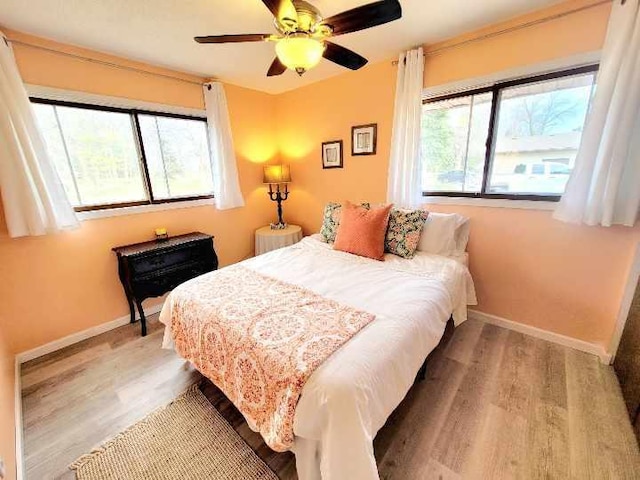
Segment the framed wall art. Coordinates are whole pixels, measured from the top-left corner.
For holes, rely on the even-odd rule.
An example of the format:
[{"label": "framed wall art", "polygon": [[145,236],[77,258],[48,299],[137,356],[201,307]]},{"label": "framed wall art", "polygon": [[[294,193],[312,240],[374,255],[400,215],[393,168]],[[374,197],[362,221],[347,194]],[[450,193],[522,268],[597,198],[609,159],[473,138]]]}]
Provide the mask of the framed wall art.
[{"label": "framed wall art", "polygon": [[352,156],[367,155],[375,155],[377,146],[377,124],[369,124],[365,125],[361,125],[352,127],[352,147],[351,152]]},{"label": "framed wall art", "polygon": [[343,168],[343,140],[333,140],[335,141],[322,142],[322,164],[324,169],[335,168]]}]

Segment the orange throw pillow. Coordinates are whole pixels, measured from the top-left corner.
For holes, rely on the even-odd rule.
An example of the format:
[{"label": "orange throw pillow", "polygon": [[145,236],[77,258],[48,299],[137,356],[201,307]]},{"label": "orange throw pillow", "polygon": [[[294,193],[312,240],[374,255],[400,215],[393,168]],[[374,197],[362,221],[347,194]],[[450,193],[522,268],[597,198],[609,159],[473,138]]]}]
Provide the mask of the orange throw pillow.
[{"label": "orange throw pillow", "polygon": [[334,249],[377,260],[384,260],[384,243],[392,204],[385,207],[367,209],[347,202],[342,206],[342,214],[334,245]]}]

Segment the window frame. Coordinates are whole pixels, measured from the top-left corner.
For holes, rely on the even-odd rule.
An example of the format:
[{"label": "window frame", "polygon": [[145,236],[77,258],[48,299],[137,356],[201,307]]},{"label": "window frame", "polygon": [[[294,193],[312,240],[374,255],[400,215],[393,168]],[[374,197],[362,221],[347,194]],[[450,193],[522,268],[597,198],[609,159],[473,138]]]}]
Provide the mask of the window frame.
[{"label": "window frame", "polygon": [[518,200],[548,202],[560,202],[561,195],[520,194],[504,193],[491,193],[487,192],[490,171],[493,159],[496,137],[496,124],[501,90],[509,88],[576,75],[591,73],[596,73],[596,79],[599,68],[599,63],[566,69],[544,74],[534,75],[516,79],[498,82],[490,86],[458,92],[422,100],[423,105],[440,101],[488,93],[492,94],[489,124],[485,146],[485,156],[482,183],[480,192],[430,191],[422,191],[422,197],[450,197],[493,199],[502,200]]},{"label": "window frame", "polygon": [[143,109],[115,107],[86,103],[42,98],[35,96],[29,97],[31,103],[74,108],[89,110],[128,114],[131,121],[136,150],[139,156],[138,160],[141,170],[143,185],[147,196],[146,200],[72,207],[76,213],[132,207],[209,199],[215,198],[213,194],[188,196],[159,199],[154,198],[143,140],[138,114],[198,121],[207,124],[207,118],[175,113],[169,113]]}]

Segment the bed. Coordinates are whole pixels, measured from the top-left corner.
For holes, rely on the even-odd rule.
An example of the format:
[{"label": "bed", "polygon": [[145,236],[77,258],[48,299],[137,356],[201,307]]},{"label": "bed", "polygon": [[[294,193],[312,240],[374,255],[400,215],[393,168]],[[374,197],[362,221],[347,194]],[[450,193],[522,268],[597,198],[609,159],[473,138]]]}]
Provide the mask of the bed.
[{"label": "bed", "polygon": [[[241,262],[243,268],[288,284],[297,285],[341,304],[374,314],[375,318],[317,367],[305,383],[295,409],[293,424],[294,442],[291,449],[295,454],[298,473],[300,480],[349,478],[354,479],[377,479],[378,473],[373,451],[373,438],[407,393],[427,355],[437,346],[451,316],[457,325],[466,320],[467,306],[476,303],[475,291],[464,254],[452,258],[419,252],[410,260],[387,254],[383,263],[334,250],[315,234],[294,245]],[[160,315],[160,321],[166,325],[163,347],[174,348],[171,326],[175,319],[175,305],[189,288],[193,292],[206,277],[218,275],[223,269],[187,282],[174,290],[167,299]]]}]

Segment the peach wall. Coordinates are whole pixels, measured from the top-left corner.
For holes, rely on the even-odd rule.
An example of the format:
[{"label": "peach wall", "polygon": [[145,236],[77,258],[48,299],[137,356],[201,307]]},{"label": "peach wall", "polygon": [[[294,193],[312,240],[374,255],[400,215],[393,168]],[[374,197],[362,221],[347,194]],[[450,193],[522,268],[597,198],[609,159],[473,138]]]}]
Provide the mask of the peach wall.
[{"label": "peach wall", "polygon": [[[283,158],[291,162],[293,179],[291,199],[284,204],[285,217],[304,226],[307,233],[319,230],[320,212],[327,201],[350,199],[354,201],[369,200],[383,200],[385,195],[392,123],[395,86],[395,69],[389,61],[364,67],[358,72],[343,75],[280,95],[277,103],[278,127],[278,141]],[[351,126],[378,122],[378,135],[377,156],[350,156],[350,146]],[[321,142],[343,139],[344,169],[323,169],[321,161]],[[297,105],[304,105],[304,110],[309,113],[301,123]]]},{"label": "peach wall", "polygon": [[[24,351],[127,314],[128,308],[118,279],[115,259],[111,247],[152,238],[154,227],[165,226],[172,235],[197,230],[215,235],[215,245],[222,265],[238,261],[251,255],[253,251],[253,231],[270,220],[274,209],[261,185],[262,173],[260,164],[276,155],[274,122],[275,100],[271,95],[227,84],[226,89],[242,188],[247,205],[243,208],[217,212],[213,205],[86,221],[76,230],[50,236],[9,239],[4,222],[0,217],[0,277],[6,280],[0,294],[3,315],[10,320],[5,332],[15,352]],[[31,48],[15,45],[15,54],[24,82],[47,86],[194,108],[204,107],[200,86],[74,59]],[[201,79],[35,38],[14,32],[7,32],[10,38],[18,38],[112,62],[181,77],[197,81]]]},{"label": "peach wall", "polygon": [[640,228],[617,227],[605,228],[570,225],[552,219],[549,211],[524,210],[486,207],[429,205],[429,209],[442,212],[458,212],[470,218],[472,233],[469,244],[470,268],[476,285],[479,302],[478,310],[578,339],[608,347],[636,245],[640,238]]},{"label": "peach wall", "polygon": [[[430,205],[431,210],[459,212],[471,218],[472,232],[469,248],[472,272],[478,291],[480,311],[607,347],[611,336],[635,245],[640,239],[640,228],[595,228],[567,225],[551,219],[551,212],[502,208]],[[278,141],[285,157],[292,165],[293,195],[284,208],[289,221],[301,224],[307,233],[319,231],[323,204],[330,200],[368,200],[376,202],[385,200],[396,70],[389,62],[384,62],[278,96]],[[486,75],[498,71],[601,49],[611,5],[603,5],[532,27],[442,51],[436,55],[425,57],[425,81],[427,86]],[[428,51],[594,3],[590,1],[569,2],[428,47]],[[378,122],[378,155],[350,157],[350,129],[352,125]],[[342,138],[345,142],[345,169],[321,170],[320,142]],[[298,104],[311,113],[300,123]]]},{"label": "peach wall", "polygon": [[463,42],[494,34],[499,31],[510,29],[574,10],[601,3],[601,0],[572,0],[503,22],[439,43],[425,46],[426,56],[424,80],[427,87],[482,76],[501,71],[593,51],[601,49],[604,41],[611,4],[606,3],[546,22],[511,31],[510,33],[453,47]]},{"label": "peach wall", "polygon": [[98,63],[83,61],[44,50],[13,43],[13,49],[22,78],[25,82],[70,90],[102,94],[192,108],[202,108],[203,102],[201,91],[197,85],[176,81],[170,78],[143,74],[126,69],[134,68],[179,78],[194,82],[202,81],[202,78],[152,66],[105,54],[52,41],[0,27],[10,39],[21,41],[68,54],[84,56],[104,62],[116,64],[125,68],[116,68]]},{"label": "peach wall", "polygon": [[[0,457],[5,461],[6,476],[6,480],[14,480],[16,476],[15,451],[15,416],[14,403],[15,399],[14,378],[15,374],[14,357],[10,351],[3,335],[2,329],[0,329]],[[0,324],[4,319],[0,318]]]}]

